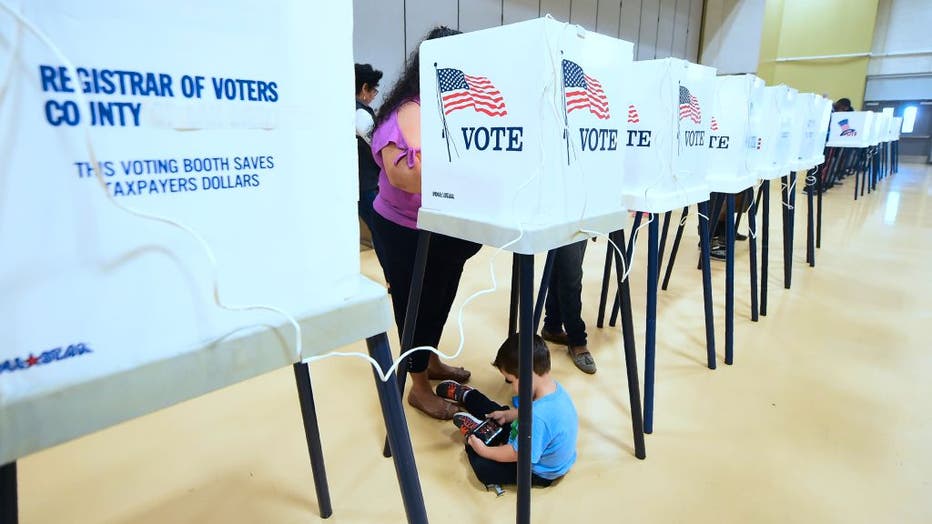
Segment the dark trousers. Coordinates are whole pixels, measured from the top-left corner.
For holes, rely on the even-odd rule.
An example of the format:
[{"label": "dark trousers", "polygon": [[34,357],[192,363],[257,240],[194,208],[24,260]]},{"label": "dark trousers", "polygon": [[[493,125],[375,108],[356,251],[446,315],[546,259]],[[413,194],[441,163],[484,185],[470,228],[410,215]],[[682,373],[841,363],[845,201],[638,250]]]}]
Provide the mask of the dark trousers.
[{"label": "dark trousers", "polygon": [[[431,238],[417,320],[413,341],[414,347],[421,346],[437,347],[446,321],[457,291],[465,262],[479,251],[481,245],[435,233]],[[419,231],[395,224],[375,212],[373,216],[373,238],[376,251],[386,279],[390,286],[395,321],[400,335],[403,329],[417,246]],[[412,354],[409,360],[409,372],[422,372],[427,369],[430,351],[419,351]]]},{"label": "dark trousers", "polygon": [[[479,481],[485,485],[495,484],[502,485],[517,484],[517,462],[502,463],[479,456],[467,442],[465,448],[469,462]],[[463,404],[469,413],[481,420],[485,420],[487,413],[509,409],[491,400],[479,391],[474,389],[467,394]],[[511,424],[505,424],[500,434],[491,442],[491,446],[508,445],[508,439],[511,429]],[[532,474],[532,485],[545,487],[550,485],[555,481]]]},{"label": "dark trousers", "polygon": [[578,242],[555,249],[553,264],[545,306],[544,328],[548,331],[558,333],[565,329],[571,346],[583,346],[587,344],[586,326],[581,316],[582,306],[581,302],[582,280],[583,275],[582,266],[588,240],[583,240]]},{"label": "dark trousers", "polygon": [[375,212],[373,208],[373,202],[378,193],[378,189],[373,189],[360,192],[358,206],[358,215],[370,230],[370,232],[373,228],[373,216]]}]

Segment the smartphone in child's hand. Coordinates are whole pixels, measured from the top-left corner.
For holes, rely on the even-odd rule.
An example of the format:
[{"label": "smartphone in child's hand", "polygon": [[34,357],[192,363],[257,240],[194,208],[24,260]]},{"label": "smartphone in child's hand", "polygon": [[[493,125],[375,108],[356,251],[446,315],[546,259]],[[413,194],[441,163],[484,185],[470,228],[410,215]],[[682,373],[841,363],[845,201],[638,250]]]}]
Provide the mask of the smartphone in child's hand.
[{"label": "smartphone in child's hand", "polygon": [[502,432],[502,427],[492,419],[486,419],[470,433],[476,436],[486,444],[487,446],[490,445],[494,438]]}]

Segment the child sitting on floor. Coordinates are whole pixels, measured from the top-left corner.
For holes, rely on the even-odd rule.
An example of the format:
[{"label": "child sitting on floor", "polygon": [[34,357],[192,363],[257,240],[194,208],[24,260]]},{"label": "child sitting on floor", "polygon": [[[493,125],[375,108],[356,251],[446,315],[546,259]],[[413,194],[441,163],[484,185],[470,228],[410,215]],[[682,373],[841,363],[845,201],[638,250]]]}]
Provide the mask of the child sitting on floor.
[{"label": "child sitting on floor", "polygon": [[[503,406],[489,399],[478,390],[454,381],[445,381],[438,384],[436,391],[438,396],[463,405],[468,412],[457,413],[452,421],[468,436],[465,448],[470,463],[478,479],[486,486],[517,483],[518,436],[517,409]],[[565,389],[550,376],[550,353],[544,341],[534,334],[533,349],[531,455],[532,486],[548,486],[566,474],[575,462],[578,427],[577,413],[571,400]],[[518,395],[519,334],[513,334],[500,346],[493,364]],[[471,432],[487,418],[492,419],[503,427],[503,431],[487,445]]]}]

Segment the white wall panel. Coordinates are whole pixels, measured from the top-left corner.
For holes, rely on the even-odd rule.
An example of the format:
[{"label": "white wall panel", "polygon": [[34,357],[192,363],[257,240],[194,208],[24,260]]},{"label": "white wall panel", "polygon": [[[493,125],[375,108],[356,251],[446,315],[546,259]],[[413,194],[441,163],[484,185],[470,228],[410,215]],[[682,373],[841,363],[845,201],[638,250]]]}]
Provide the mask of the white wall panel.
[{"label": "white wall panel", "polygon": [[599,33],[618,38],[619,30],[620,0],[600,0],[598,3],[596,29]]},{"label": "white wall panel", "polygon": [[541,17],[548,13],[552,15],[556,19],[563,22],[568,22],[570,14],[570,0],[541,0],[540,5],[540,9]]},{"label": "white wall panel", "polygon": [[503,14],[504,23],[507,24],[537,18],[542,15],[540,12],[540,0],[505,0]]},{"label": "white wall panel", "polygon": [[656,58],[664,58],[673,56],[672,50],[675,10],[675,4],[676,0],[660,0],[660,14],[657,31],[656,47]]},{"label": "white wall panel", "polygon": [[636,60],[647,60],[656,58],[656,47],[659,11],[660,9],[659,0],[643,0],[640,16],[640,25],[638,45],[636,51]]},{"label": "white wall panel", "polygon": [[405,56],[404,14],[403,16],[404,0],[354,0],[354,28],[353,32],[354,60],[358,63],[371,63],[375,69],[383,71],[384,75],[380,83],[380,92],[372,105],[376,108],[381,104],[382,98],[390,88],[402,70]]},{"label": "white wall panel", "polygon": [[932,3],[928,0],[880,0],[873,41],[872,52],[876,54],[925,51],[924,53],[909,56],[875,57],[869,61],[868,75],[879,75],[925,73],[932,72]]},{"label": "white wall panel", "polygon": [[687,48],[686,59],[695,63],[699,63],[699,46],[703,4],[703,0],[689,0],[690,4],[690,14],[687,41]]},{"label": "white wall panel", "polygon": [[453,28],[457,27],[457,0],[405,0],[405,8],[406,54],[410,54],[419,44],[431,29],[439,25],[445,25]]},{"label": "white wall panel", "polygon": [[765,0],[708,0],[706,4],[705,29],[703,36],[701,63],[718,69],[723,74],[753,73],[757,71],[764,20]]},{"label": "white wall panel", "polygon": [[503,4],[501,0],[459,0],[459,30],[465,32],[494,27],[501,25]]},{"label": "white wall panel", "polygon": [[635,57],[637,56],[640,25],[640,13],[642,4],[642,0],[622,0],[620,7],[621,12],[620,27],[620,38],[635,44]]},{"label": "white wall panel", "polygon": [[690,0],[675,0],[674,11],[674,26],[673,30],[674,34],[672,50],[672,56],[683,58],[687,58],[687,35],[689,26],[690,4]]},{"label": "white wall panel", "polygon": [[570,19],[571,23],[579,25],[590,31],[595,31],[596,27],[597,13],[599,0],[570,0]]}]

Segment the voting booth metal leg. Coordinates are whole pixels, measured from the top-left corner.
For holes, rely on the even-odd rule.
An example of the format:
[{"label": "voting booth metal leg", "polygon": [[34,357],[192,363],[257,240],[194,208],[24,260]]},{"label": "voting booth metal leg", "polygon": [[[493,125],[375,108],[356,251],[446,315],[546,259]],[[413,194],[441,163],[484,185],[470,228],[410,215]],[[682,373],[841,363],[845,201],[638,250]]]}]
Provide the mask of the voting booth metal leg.
[{"label": "voting booth metal leg", "polygon": [[748,225],[750,234],[748,235],[749,251],[750,287],[750,296],[751,320],[755,322],[759,321],[758,286],[758,266],[757,235],[758,235],[756,218],[758,203],[756,199],[752,198],[748,211]]},{"label": "voting booth metal leg", "polygon": [[659,269],[663,261],[665,249],[671,217],[672,211],[667,211],[664,215],[664,219],[660,239],[658,253],[658,280],[659,278]]},{"label": "voting booth metal leg", "polygon": [[855,173],[854,180],[855,183],[854,188],[854,200],[857,201],[858,199],[859,187],[860,177],[858,173]]},{"label": "voting booth metal leg", "polygon": [[[413,341],[419,308],[431,237],[431,232],[422,229],[419,233],[413,269],[405,315],[405,321],[401,336],[401,354],[413,347]],[[397,385],[399,393],[403,397],[408,368],[408,358],[399,364],[397,371]],[[386,457],[391,457],[390,439],[386,438],[382,454]]]},{"label": "voting booth metal leg", "polygon": [[520,280],[519,317],[519,405],[518,427],[517,502],[516,523],[521,524],[530,524],[531,480],[532,388],[533,354],[533,287],[534,255],[518,254]]},{"label": "voting booth metal leg", "polygon": [[761,186],[762,195],[761,254],[761,273],[760,296],[760,316],[767,316],[768,283],[769,249],[769,226],[770,204],[770,180],[765,180]]},{"label": "voting booth metal leg", "polygon": [[17,466],[15,461],[0,466],[0,524],[16,524],[18,521],[18,503],[17,480]]},{"label": "voting booth metal leg", "polygon": [[734,278],[735,231],[736,227],[734,217],[736,202],[735,194],[728,194],[726,206],[726,218],[725,222],[726,232],[726,285],[725,308],[725,362],[728,366],[733,364],[734,354]]},{"label": "voting booth metal leg", "polygon": [[[374,376],[383,418],[387,431],[388,438],[408,523],[428,523],[427,515],[407,424],[402,405],[402,391],[396,383],[397,375],[390,376],[388,381],[384,382],[380,379],[379,374],[373,369]],[[369,353],[383,371],[389,369],[392,364],[392,355],[386,334],[382,333],[366,339]]]},{"label": "voting booth metal leg", "polygon": [[817,209],[816,216],[815,245],[816,249],[820,249],[821,245],[822,207],[823,205],[823,194],[825,190],[825,182],[827,177],[831,175],[834,164],[837,160],[837,155],[835,149],[830,149],[824,168],[823,176],[819,176],[817,180]]},{"label": "voting booth metal leg", "polygon": [[794,171],[788,178],[789,184],[787,187],[786,199],[783,206],[786,218],[785,222],[784,247],[784,285],[785,289],[790,289],[792,281],[792,267],[795,225],[795,212],[796,194],[795,185],[797,181],[797,175]]},{"label": "voting booth metal leg", "polygon": [[662,282],[661,289],[666,290],[669,282],[676,257],[685,226],[686,218],[688,214],[688,206],[683,208],[683,209],[672,246],[669,260],[667,264]]},{"label": "voting booth metal leg", "polygon": [[[616,276],[621,316],[622,331],[632,424],[635,452],[635,456],[640,459],[646,459],[646,454],[642,407],[638,374],[637,357],[630,294],[630,288],[628,280],[624,278],[621,256],[618,252],[613,252],[616,270]],[[617,231],[609,234],[621,252],[625,252],[624,231]]]},{"label": "voting booth metal leg", "polygon": [[[702,220],[701,215],[699,219],[700,237],[700,261],[703,268],[702,274],[704,310],[707,352],[707,368],[716,370],[715,342],[714,321],[710,255],[710,224],[708,220]],[[710,201],[698,203],[698,214],[708,216]]]},{"label": "voting booth metal leg", "polygon": [[781,209],[783,244],[783,256],[784,282],[785,288],[788,277],[787,271],[790,266],[788,259],[790,255],[788,248],[790,242],[789,238],[790,230],[789,221],[790,223],[789,194],[790,177],[784,176],[781,177],[782,197],[780,209]]},{"label": "voting booth metal leg", "polygon": [[657,215],[653,213],[648,228],[647,265],[645,354],[644,385],[644,431],[649,434],[653,431],[654,386],[656,343],[657,293],[657,277],[659,273],[658,250],[659,225],[656,219]]},{"label": "voting booth metal leg", "polygon": [[512,266],[511,287],[509,313],[509,323],[508,336],[517,333],[519,286],[518,288],[519,278],[519,267],[517,255],[513,255]]},{"label": "voting booth metal leg", "polygon": [[[637,211],[636,211],[628,244],[625,252],[626,256],[625,261],[626,267],[630,268],[633,258],[633,254],[637,233],[642,221],[642,213]],[[620,309],[620,298],[618,292],[616,291],[615,297],[609,322],[610,327],[615,327]]]},{"label": "voting booth metal leg", "polygon": [[309,366],[305,363],[300,362],[293,365],[299,400],[314,482],[318,504],[321,518],[327,519],[333,514],[321,443],[318,423],[311,382]]},{"label": "voting booth metal leg", "polygon": [[555,254],[555,250],[550,250],[547,255],[542,274],[540,286],[538,289],[538,295],[533,314],[533,332],[536,334],[539,328],[549,287],[549,282],[551,277]]},{"label": "voting booth metal leg", "polygon": [[[710,241],[711,239],[711,235],[718,223],[718,218],[722,211],[722,208],[725,203],[725,198],[714,197],[709,200],[710,204],[707,208],[708,213],[704,214],[707,218],[706,220],[709,224],[709,229]],[[703,269],[703,261],[700,255],[699,261],[697,263],[697,269]],[[701,222],[703,213],[700,212],[700,220]]]},{"label": "voting booth metal leg", "polygon": [[597,328],[603,328],[611,276],[611,265],[613,257],[613,248],[611,242],[606,242],[606,252],[603,273],[602,285],[600,293],[600,299],[597,318]]},{"label": "voting booth metal leg", "polygon": [[815,229],[814,206],[814,193],[816,189],[815,183],[810,183],[811,176],[818,176],[818,168],[815,168],[808,172],[806,181],[807,193],[807,261],[811,267],[815,267]]}]

